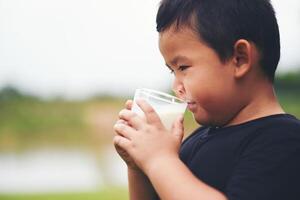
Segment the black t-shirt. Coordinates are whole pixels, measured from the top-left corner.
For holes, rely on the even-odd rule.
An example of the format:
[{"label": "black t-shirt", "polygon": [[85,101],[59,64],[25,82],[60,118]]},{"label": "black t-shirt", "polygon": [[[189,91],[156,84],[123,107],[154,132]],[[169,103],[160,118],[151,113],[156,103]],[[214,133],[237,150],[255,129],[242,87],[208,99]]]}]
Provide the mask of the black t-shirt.
[{"label": "black t-shirt", "polygon": [[300,121],[293,116],[288,114],[278,114],[257,119],[237,125],[220,128],[206,127],[199,128],[184,141],[181,147],[180,156],[181,159],[193,173],[197,177],[202,181],[222,192],[226,195],[229,200],[300,200]]}]

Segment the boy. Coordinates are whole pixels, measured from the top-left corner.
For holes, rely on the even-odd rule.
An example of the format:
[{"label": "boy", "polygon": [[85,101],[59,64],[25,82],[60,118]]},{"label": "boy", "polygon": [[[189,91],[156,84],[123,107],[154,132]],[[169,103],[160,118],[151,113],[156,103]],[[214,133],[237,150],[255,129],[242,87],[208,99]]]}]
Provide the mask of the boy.
[{"label": "boy", "polygon": [[166,200],[196,200],[300,200],[300,191],[297,184],[300,179],[300,122],[294,117],[284,112],[277,100],[273,88],[274,75],[280,56],[280,44],[278,27],[273,8],[268,0],[162,0],[157,16],[157,29],[159,33],[159,47],[167,65],[174,74],[175,78],[173,88],[177,96],[187,101],[189,110],[193,113],[195,120],[202,126],[198,129],[181,144],[183,133],[182,117],[175,122],[171,131],[167,131],[152,108],[145,101],[137,101],[147,118],[140,118],[130,110],[132,101],[128,101],[125,109],[120,112],[118,121],[114,127],[117,134],[114,139],[115,147],[128,166],[129,189],[130,199],[146,200],[160,198]]}]

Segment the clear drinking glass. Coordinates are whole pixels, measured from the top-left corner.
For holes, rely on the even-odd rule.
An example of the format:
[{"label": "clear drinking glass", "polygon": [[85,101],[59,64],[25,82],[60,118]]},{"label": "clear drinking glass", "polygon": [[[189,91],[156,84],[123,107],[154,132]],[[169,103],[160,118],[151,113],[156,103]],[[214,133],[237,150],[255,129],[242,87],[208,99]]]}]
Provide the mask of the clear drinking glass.
[{"label": "clear drinking glass", "polygon": [[174,96],[158,91],[150,89],[143,88],[141,89],[136,89],[133,101],[132,110],[132,111],[136,113],[140,116],[144,116],[144,113],[136,103],[137,98],[138,99],[142,99],[149,103],[153,108],[156,112],[160,118],[162,122],[165,127],[166,128],[170,130],[174,122],[179,116],[180,115],[184,114],[185,110],[186,110],[187,104],[186,102]]}]

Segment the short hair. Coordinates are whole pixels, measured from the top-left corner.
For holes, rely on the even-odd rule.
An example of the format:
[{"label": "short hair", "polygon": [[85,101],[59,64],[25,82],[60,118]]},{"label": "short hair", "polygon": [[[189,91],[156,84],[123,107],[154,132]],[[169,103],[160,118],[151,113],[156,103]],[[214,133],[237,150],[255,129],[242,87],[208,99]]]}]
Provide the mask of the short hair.
[{"label": "short hair", "polygon": [[203,41],[217,53],[221,61],[225,62],[233,56],[233,51],[235,42],[240,39],[244,39],[253,42],[259,50],[260,56],[260,63],[262,70],[269,80],[274,81],[275,72],[280,58],[280,38],[278,25],[274,10],[269,0],[161,0],[156,19],[157,27],[157,32],[162,32],[174,25],[178,30],[185,25],[195,30],[199,37]]}]

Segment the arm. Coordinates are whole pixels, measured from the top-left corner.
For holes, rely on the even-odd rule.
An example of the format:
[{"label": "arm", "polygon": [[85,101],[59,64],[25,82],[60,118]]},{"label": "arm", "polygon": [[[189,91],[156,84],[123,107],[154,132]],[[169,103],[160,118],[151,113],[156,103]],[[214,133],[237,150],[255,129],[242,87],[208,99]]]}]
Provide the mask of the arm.
[{"label": "arm", "polygon": [[188,199],[192,200],[196,199],[207,200],[225,200],[227,199],[222,193],[206,184],[195,177],[179,158],[170,158],[172,157],[161,160],[157,160],[153,165],[146,169],[146,172],[159,195],[163,200],[184,200]]},{"label": "arm", "polygon": [[[119,146],[115,144],[116,151],[117,151],[120,156],[125,162],[127,164],[128,174],[128,183],[130,200],[151,200],[158,199],[157,195],[150,182],[146,175],[141,171],[127,152]],[[130,110],[132,105],[132,101],[128,100],[125,105],[126,109]],[[122,120],[117,121],[117,123],[123,123],[127,123]]]},{"label": "arm", "polygon": [[140,199],[147,200],[152,200],[157,199],[157,197],[156,193],[147,177],[136,165],[130,155],[116,144],[115,143],[115,147],[117,151],[120,156],[125,162],[127,164],[128,178],[128,183],[130,200],[142,200]]},{"label": "arm", "polygon": [[118,134],[114,139],[114,143],[118,145],[128,153],[137,165],[149,178],[156,191],[157,191],[161,199],[166,200],[184,200],[188,199],[215,200],[223,200],[227,199],[223,194],[196,178],[179,158],[178,154],[180,145],[183,137],[183,118],[180,118],[175,122],[171,131],[165,129],[155,111],[145,102],[137,102],[146,115],[146,118],[141,118],[131,111],[126,110],[120,111],[120,119],[125,120],[130,126],[123,124],[117,124],[114,128]]},{"label": "arm", "polygon": [[156,193],[153,188],[149,180],[142,171],[129,168],[128,169],[128,174],[129,192],[130,200],[152,200],[157,199],[157,197]]}]

